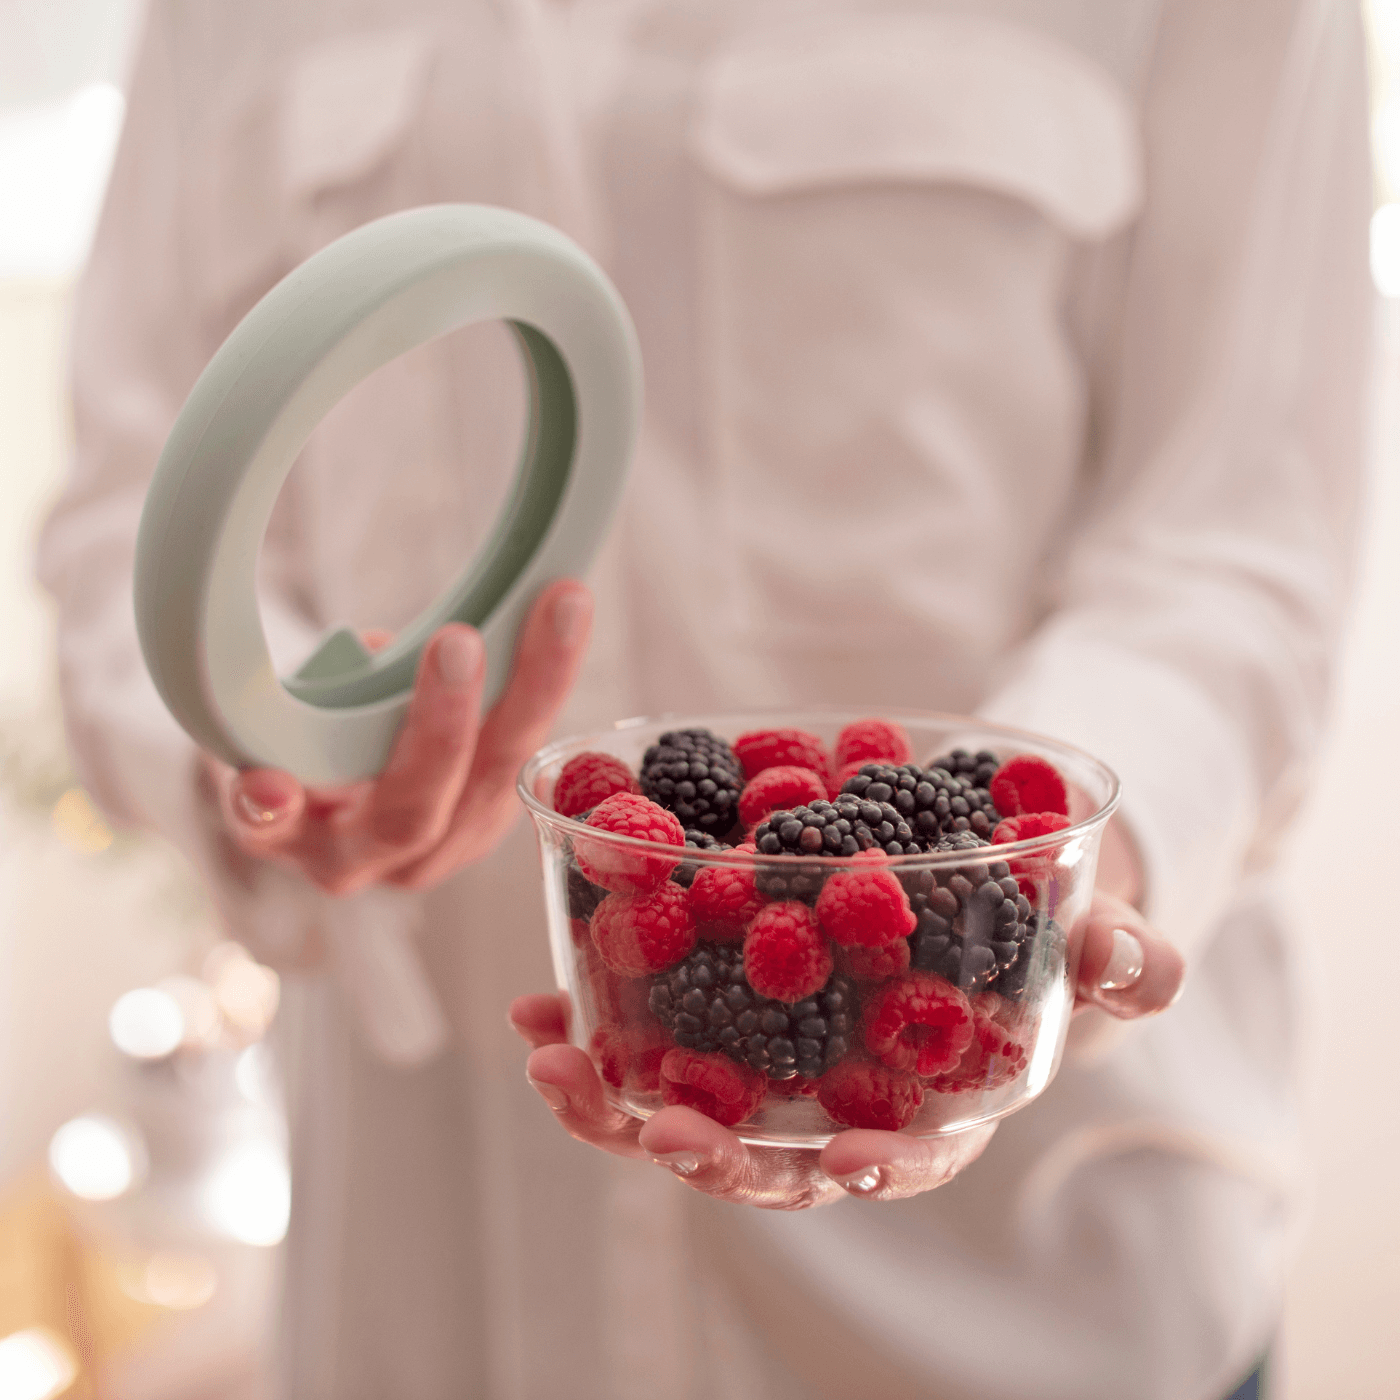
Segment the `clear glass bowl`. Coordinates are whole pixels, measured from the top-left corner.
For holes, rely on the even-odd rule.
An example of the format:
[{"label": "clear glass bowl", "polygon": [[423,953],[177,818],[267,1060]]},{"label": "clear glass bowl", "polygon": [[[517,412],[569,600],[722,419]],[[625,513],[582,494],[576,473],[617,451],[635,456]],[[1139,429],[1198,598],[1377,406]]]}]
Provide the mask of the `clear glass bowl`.
[{"label": "clear glass bowl", "polygon": [[[615,1107],[645,1119],[669,1102],[688,1102],[733,1127],[745,1142],[815,1148],[871,1112],[895,1116],[916,1137],[955,1133],[1013,1112],[1041,1093],[1058,1068],[1074,999],[1066,967],[1067,933],[1088,913],[1102,832],[1119,799],[1116,775],[1089,754],[1044,737],[959,716],[886,710],[878,716],[904,726],[915,763],[923,767],[954,750],[991,751],[1000,763],[1018,754],[1036,754],[1054,765],[1070,789],[1070,826],[1045,836],[970,850],[887,857],[884,861],[683,848],[611,834],[554,812],[551,797],[563,765],[584,751],[611,754],[639,773],[646,750],[668,731],[703,728],[732,743],[742,733],[782,727],[813,733],[831,750],[841,728],[870,714],[814,709],[628,719],[605,731],[563,740],[538,751],[524,766],[517,786],[535,824],[541,854],[550,940],[558,985],[569,999],[571,1042],[590,1053]],[[603,902],[651,899],[664,883],[673,906],[682,892],[713,887],[725,870],[771,891],[801,890],[810,908],[834,877],[877,864],[895,876],[919,921],[909,939],[911,967],[890,943],[879,956],[829,943],[835,971],[814,1006],[771,1003],[741,985],[723,1011],[712,988],[690,1006],[701,1011],[699,1030],[682,1005],[690,980],[673,975],[683,962],[643,976],[622,975],[606,963],[593,934]],[[692,951],[709,948],[708,964],[724,986],[745,936],[742,924],[700,924]],[[823,1066],[816,1078],[793,1073],[788,1050],[780,1050],[777,1079],[761,1071],[764,1010],[780,1044],[805,1039],[806,1066]],[[751,1035],[715,1040],[730,1006]],[[693,1056],[709,1057],[714,1069],[689,1074]],[[582,866],[614,887],[610,892],[585,877]],[[1008,907],[1002,910],[988,884],[1000,884]],[[981,898],[997,908],[998,933]]]}]

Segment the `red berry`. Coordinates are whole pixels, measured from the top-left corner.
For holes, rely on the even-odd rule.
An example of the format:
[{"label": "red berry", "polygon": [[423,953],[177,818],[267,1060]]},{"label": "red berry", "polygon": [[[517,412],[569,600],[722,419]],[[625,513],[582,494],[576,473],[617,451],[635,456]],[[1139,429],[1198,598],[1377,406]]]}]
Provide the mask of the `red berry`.
[{"label": "red berry", "polygon": [[973,1038],[973,1016],[967,1000],[957,988],[932,972],[911,971],[877,989],[866,1004],[864,1018],[866,1044],[869,1051],[890,1068],[915,1071],[924,1078],[947,1072],[956,1065]]},{"label": "red berry", "polygon": [[619,759],[601,752],[586,752],[575,756],[565,764],[555,785],[553,799],[556,813],[570,817],[582,814],[616,793],[640,793],[640,787],[629,767]]},{"label": "red berry", "polygon": [[[1066,829],[1071,825],[1068,817],[1055,812],[1042,812],[1006,818],[995,827],[992,834],[992,844],[1002,844],[1031,839]],[[1022,893],[1035,906],[1041,901],[1040,879],[1049,878],[1055,859],[1055,851],[1017,858],[1011,861],[1010,866]]]},{"label": "red berry", "polygon": [[776,809],[788,810],[827,798],[828,790],[825,778],[808,768],[792,766],[778,766],[765,769],[745,786],[739,800],[739,815],[746,827],[755,825]]},{"label": "red berry", "polygon": [[909,970],[911,954],[907,939],[899,939],[892,943],[878,948],[855,946],[838,950],[837,961],[839,969],[858,982],[879,982]]},{"label": "red berry", "polygon": [[696,943],[696,930],[685,889],[669,881],[648,895],[609,894],[596,908],[589,925],[594,944],[611,971],[633,978],[664,970],[684,958]]},{"label": "red berry", "polygon": [[758,1108],[766,1094],[767,1076],[718,1053],[700,1053],[673,1046],[664,1056],[660,1065],[661,1092],[664,1104],[689,1106],[729,1128],[739,1124]]},{"label": "red berry", "polygon": [[811,733],[793,728],[781,728],[768,730],[751,731],[740,736],[731,747],[740,760],[746,777],[751,779],[766,769],[779,766],[799,766],[815,772],[826,782],[831,773],[831,764],[822,741]]},{"label": "red berry", "polygon": [[1046,760],[1035,754],[1021,754],[1010,759],[999,768],[989,784],[991,797],[999,812],[1009,817],[1029,813],[1051,813],[1068,814],[1068,798],[1064,781],[1056,769]]},{"label": "red berry", "polygon": [[868,862],[864,868],[838,872],[829,878],[816,901],[815,911],[823,933],[842,946],[882,947],[909,936],[917,922],[906,893],[893,873],[887,869],[870,867],[874,862]]},{"label": "red berry", "polygon": [[639,1092],[656,1092],[660,1086],[660,1064],[670,1046],[658,1037],[636,1029],[625,1029],[617,1025],[603,1024],[594,1032],[590,1048],[601,1078],[616,1089],[627,1087]]},{"label": "red berry", "polygon": [[899,766],[911,760],[912,752],[906,731],[898,723],[876,718],[870,718],[853,722],[842,729],[837,739],[834,754],[834,766],[839,769],[851,764],[860,765],[877,762]]},{"label": "red berry", "polygon": [[1068,816],[1055,812],[1036,812],[1005,818],[993,829],[992,844],[1003,844],[1032,839],[1066,829],[1071,825]]},{"label": "red berry", "polygon": [[690,904],[700,937],[717,941],[731,941],[742,937],[746,927],[767,902],[755,887],[755,870],[749,865],[717,864],[699,868],[690,889]]},{"label": "red berry", "polygon": [[895,1131],[909,1125],[923,1101],[923,1089],[918,1079],[911,1074],[863,1059],[848,1059],[833,1067],[818,1082],[817,1099],[833,1121],[849,1127]]},{"label": "red berry", "polygon": [[[653,889],[667,880],[681,857],[650,853],[578,835],[573,842],[576,861],[583,875],[593,883],[614,892],[638,893]],[[684,844],[684,831],[675,815],[640,795],[619,792],[599,803],[587,819],[587,827],[617,835],[681,848]]]},{"label": "red berry", "polygon": [[744,943],[744,971],[750,986],[760,995],[791,1004],[815,993],[825,985],[833,970],[833,958],[811,910],[798,900],[766,905],[750,924]]},{"label": "red berry", "polygon": [[950,1071],[931,1080],[931,1088],[937,1093],[957,1093],[996,1088],[1010,1082],[1027,1067],[1028,1059],[1025,1045],[997,1019],[1009,1007],[1004,999],[993,993],[984,993],[972,1001],[974,1021],[973,1038],[957,1064]]}]

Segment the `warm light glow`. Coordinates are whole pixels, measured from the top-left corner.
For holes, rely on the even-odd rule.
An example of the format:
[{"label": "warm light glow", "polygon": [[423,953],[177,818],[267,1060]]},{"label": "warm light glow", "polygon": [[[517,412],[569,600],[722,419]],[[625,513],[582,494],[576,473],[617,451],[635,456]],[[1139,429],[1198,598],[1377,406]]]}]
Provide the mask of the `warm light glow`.
[{"label": "warm light glow", "polygon": [[1390,203],[1381,206],[1372,216],[1370,227],[1370,261],[1373,280],[1378,291],[1388,297],[1400,296],[1400,203]]},{"label": "warm light glow", "polygon": [[113,833],[84,791],[75,787],[64,792],[52,808],[51,823],[55,835],[69,847],[83,854],[96,854],[105,850],[113,843]]},{"label": "warm light glow", "polygon": [[163,978],[157,985],[157,990],[169,996],[178,1007],[183,1019],[182,1044],[196,1048],[207,1049],[217,1044],[221,1038],[222,1019],[212,991],[207,984],[197,978],[183,975],[177,975]]},{"label": "warm light glow", "polygon": [[109,1015],[109,1032],[114,1043],[123,1053],[142,1060],[160,1059],[172,1053],[180,1044],[185,1035],[186,1022],[180,1006],[167,990],[160,988],[141,988],[126,993],[114,1005]]},{"label": "warm light glow", "polygon": [[252,1245],[270,1246],[279,1243],[286,1233],[290,1208],[290,1181],[285,1156],[272,1142],[265,1141],[248,1144],[233,1151],[219,1163],[208,1180],[202,1197],[206,1216],[217,1230],[231,1238]]},{"label": "warm light glow", "polygon": [[100,1115],[88,1115],[68,1121],[54,1135],[49,1146],[49,1160],[54,1175],[73,1194],[85,1200],[100,1201],[115,1199],[128,1191],[144,1170],[144,1150],[138,1138],[128,1129],[111,1119]]},{"label": "warm light glow", "polygon": [[205,959],[204,972],[220,1010],[229,1023],[247,1038],[258,1039],[264,1034],[276,1011],[280,994],[280,982],[275,971],[256,962],[240,944],[225,941],[213,948]]},{"label": "warm light glow", "polygon": [[254,1104],[265,1107],[274,1106],[275,1095],[272,1084],[272,1068],[270,1054],[263,1045],[257,1044],[248,1047],[240,1053],[235,1063],[234,1078],[236,1086],[245,1099]]},{"label": "warm light glow", "polygon": [[138,1301],[176,1310],[191,1310],[201,1307],[212,1298],[217,1287],[217,1274],[212,1264],[200,1256],[169,1253],[157,1253],[149,1258],[143,1267],[126,1270],[122,1283],[123,1291]]},{"label": "warm light glow", "polygon": [[33,1327],[11,1334],[0,1341],[0,1400],[49,1400],[65,1391],[77,1377],[77,1363],[65,1343],[47,1328]]}]

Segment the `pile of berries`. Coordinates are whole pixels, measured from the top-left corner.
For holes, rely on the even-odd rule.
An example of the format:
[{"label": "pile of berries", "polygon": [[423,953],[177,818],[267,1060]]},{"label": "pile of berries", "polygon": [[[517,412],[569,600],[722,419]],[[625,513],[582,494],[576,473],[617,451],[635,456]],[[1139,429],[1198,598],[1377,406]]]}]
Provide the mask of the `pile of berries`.
[{"label": "pile of berries", "polygon": [[[897,1129],[910,1123],[928,1095],[974,1092],[1006,1085],[1025,1069],[1032,1030],[1023,1006],[1031,966],[1064,938],[1054,920],[1055,852],[996,860],[994,847],[1068,828],[1067,790],[1055,767],[1036,755],[954,751],[919,766],[900,725],[872,718],[843,728],[831,753],[816,735],[790,728],[752,731],[729,743],[704,728],[669,731],[646,751],[638,774],[614,756],[589,751],[567,762],[555,783],[554,808],[582,824],[572,832],[565,894],[572,929],[600,1018],[591,1048],[605,1080],[701,1110],[730,1127],[755,1114],[769,1095],[812,1096],[837,1125]],[[892,858],[952,852],[962,858],[921,864]]]}]

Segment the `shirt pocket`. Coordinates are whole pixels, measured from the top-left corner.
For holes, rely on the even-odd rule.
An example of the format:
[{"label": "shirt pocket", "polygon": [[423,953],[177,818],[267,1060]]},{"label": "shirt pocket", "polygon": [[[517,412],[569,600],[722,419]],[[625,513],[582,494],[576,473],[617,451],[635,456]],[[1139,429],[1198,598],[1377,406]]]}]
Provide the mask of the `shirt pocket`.
[{"label": "shirt pocket", "polygon": [[750,196],[778,195],[843,186],[965,184],[1026,201],[1075,238],[1102,239],[1134,215],[1142,198],[1141,150],[1134,111],[1117,83],[1093,61],[1059,41],[1018,25],[971,16],[911,16],[834,22],[825,26],[759,35],[722,53],[707,69],[688,144],[697,162],[721,183]]},{"label": "shirt pocket", "polygon": [[[845,627],[873,644],[942,612],[956,648],[995,651],[1023,622],[1028,576],[1045,541],[1037,534],[1059,518],[1083,452],[1085,386],[1064,331],[1065,292],[1075,247],[1107,239],[1130,224],[1142,202],[1142,156],[1135,111],[1112,77],[1075,49],[1032,29],[974,16],[865,17],[756,34],[713,58],[702,75],[686,145],[700,176],[700,300],[712,487],[727,516],[714,525],[735,551],[736,606],[771,636],[784,617],[795,633]],[[1002,519],[1015,561],[989,581],[986,522]]]},{"label": "shirt pocket", "polygon": [[277,74],[232,83],[214,112],[209,156],[190,173],[195,186],[193,234],[207,306],[224,333],[277,279],[328,241],[384,209],[372,209],[372,192],[407,142],[423,100],[432,52],[432,36],[425,26],[404,26],[343,35],[310,44],[292,56]]}]

